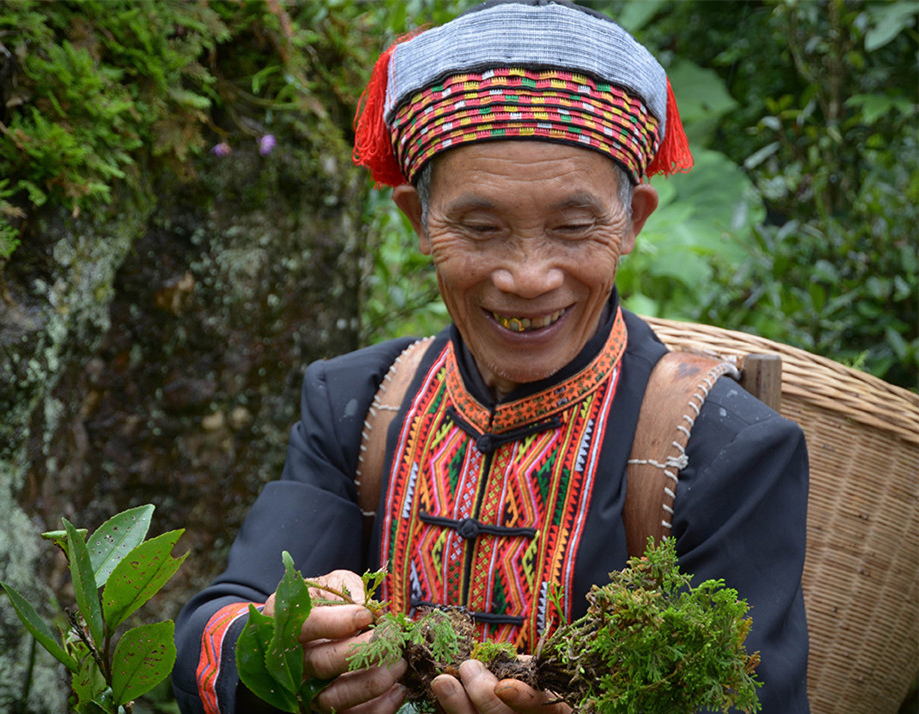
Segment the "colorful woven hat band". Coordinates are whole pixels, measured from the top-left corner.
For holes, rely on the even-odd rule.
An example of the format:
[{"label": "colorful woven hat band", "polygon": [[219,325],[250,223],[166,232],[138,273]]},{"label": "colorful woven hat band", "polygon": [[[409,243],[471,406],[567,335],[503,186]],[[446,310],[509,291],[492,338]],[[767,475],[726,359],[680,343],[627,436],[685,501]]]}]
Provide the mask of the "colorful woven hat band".
[{"label": "colorful woven hat band", "polygon": [[521,67],[455,75],[416,94],[395,113],[390,128],[396,160],[405,178],[411,182],[424,164],[433,156],[450,148],[473,142],[523,138],[566,143],[599,151],[617,161],[628,173],[633,182],[638,183],[659,146],[659,122],[649,114],[643,102],[620,88],[598,83],[585,76],[557,70],[528,70]]},{"label": "colorful woven hat band", "polygon": [[666,73],[653,56],[621,27],[605,17],[561,0],[492,0],[442,26],[421,32],[390,47],[377,62],[355,118],[354,162],[367,167],[376,183],[394,186],[411,181],[425,163],[438,153],[470,142],[521,139],[562,142],[599,151],[617,161],[636,183],[646,176],[690,170],[692,159]]}]

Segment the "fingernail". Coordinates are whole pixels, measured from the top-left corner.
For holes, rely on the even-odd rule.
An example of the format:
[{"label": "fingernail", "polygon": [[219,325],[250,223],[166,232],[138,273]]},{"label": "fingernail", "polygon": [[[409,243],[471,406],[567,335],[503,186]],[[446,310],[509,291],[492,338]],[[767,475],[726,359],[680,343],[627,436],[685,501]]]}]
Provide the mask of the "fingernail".
[{"label": "fingernail", "polygon": [[470,677],[478,675],[484,670],[484,666],[480,661],[471,659],[465,661],[460,665],[459,670],[462,677]]},{"label": "fingernail", "polygon": [[357,611],[356,611],[353,617],[354,626],[358,629],[366,629],[373,621],[373,615],[368,609],[363,608]]},{"label": "fingernail", "polygon": [[391,696],[393,703],[400,704],[405,701],[408,693],[408,688],[401,684],[397,684],[392,688],[392,692]]},{"label": "fingernail", "polygon": [[456,680],[450,676],[438,676],[432,680],[431,685],[432,689],[437,697],[439,698],[452,696],[456,691]]}]

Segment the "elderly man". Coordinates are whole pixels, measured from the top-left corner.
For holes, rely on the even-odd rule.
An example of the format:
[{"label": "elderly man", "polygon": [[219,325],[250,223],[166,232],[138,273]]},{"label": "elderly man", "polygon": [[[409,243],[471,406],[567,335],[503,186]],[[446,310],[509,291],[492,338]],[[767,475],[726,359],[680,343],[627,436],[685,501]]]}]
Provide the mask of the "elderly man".
[{"label": "elderly man", "polygon": [[[433,263],[453,324],[429,341],[392,341],[308,367],[304,381],[301,420],[293,430],[283,478],[266,486],[236,539],[225,573],[189,603],[177,621],[179,659],[173,681],[184,712],[250,711],[248,694],[238,681],[232,651],[251,601],[271,612],[284,549],[292,554],[299,569],[362,590],[355,572],[386,566],[382,598],[405,613],[430,603],[463,605],[473,613],[481,636],[511,642],[524,654],[554,622],[545,594],[557,587],[569,619],[584,613],[586,591],[626,564],[627,471],[640,410],[652,370],[667,351],[646,324],[620,307],[614,283],[618,265],[657,206],[657,194],[644,177],[689,168],[691,161],[664,71],[647,51],[610,19],[562,1],[491,1],[441,27],[424,32],[386,52],[375,68],[358,126],[355,157],[379,182],[393,186],[393,199],[410,220]],[[675,539],[682,568],[700,579],[723,578],[752,605],[753,626],[747,646],[760,651],[763,712],[806,713],[807,632],[801,591],[807,482],[806,454],[801,431],[724,378],[687,420],[692,430],[664,524]],[[347,673],[346,657],[353,642],[368,638],[371,613],[358,605],[314,609],[301,632],[307,674],[337,678],[315,701],[322,711],[394,713],[404,700],[404,664]],[[566,708],[519,682],[495,680],[477,661],[433,682],[440,705],[450,714],[529,712],[561,714]],[[380,399],[395,372],[402,381],[388,429],[367,430],[387,403]],[[364,539],[358,489],[372,493],[373,536]],[[380,454],[379,464],[358,457],[369,447]]]}]

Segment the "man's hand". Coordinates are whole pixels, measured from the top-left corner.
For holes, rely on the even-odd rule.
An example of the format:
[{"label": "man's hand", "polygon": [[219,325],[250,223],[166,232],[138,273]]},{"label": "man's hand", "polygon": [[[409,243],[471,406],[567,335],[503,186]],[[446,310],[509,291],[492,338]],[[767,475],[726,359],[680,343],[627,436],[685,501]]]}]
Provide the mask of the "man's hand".
[{"label": "man's hand", "polygon": [[440,675],[433,680],[432,687],[439,702],[447,714],[569,714],[571,708],[562,703],[546,704],[551,700],[550,696],[514,679],[498,680],[480,661],[468,660],[459,667],[460,680],[448,675]]},{"label": "man's hand", "polygon": [[[314,705],[326,712],[334,710],[338,714],[360,714],[372,712],[376,714],[394,714],[405,700],[405,689],[398,681],[408,668],[404,660],[387,667],[376,667],[349,673],[347,660],[354,644],[370,639],[371,634],[367,629],[373,621],[373,614],[360,604],[330,606],[315,606],[304,623],[299,638],[304,651],[304,676],[323,679],[336,678],[314,701]],[[347,590],[355,603],[363,603],[365,596],[361,577],[351,571],[337,570],[312,580],[338,591]],[[311,587],[311,598],[338,599],[327,591]],[[263,613],[273,617],[275,597],[273,593],[266,602]]]}]

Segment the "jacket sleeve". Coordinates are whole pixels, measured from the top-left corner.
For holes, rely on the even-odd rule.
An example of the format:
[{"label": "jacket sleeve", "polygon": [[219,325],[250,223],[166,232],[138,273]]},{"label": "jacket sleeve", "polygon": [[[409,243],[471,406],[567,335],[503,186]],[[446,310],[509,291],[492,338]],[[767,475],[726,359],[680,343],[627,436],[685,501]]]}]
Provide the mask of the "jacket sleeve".
[{"label": "jacket sleeve", "polygon": [[362,571],[366,557],[362,551],[362,526],[353,480],[363,424],[368,408],[385,373],[406,342],[391,342],[308,367],[304,376],[301,403],[301,419],[292,429],[282,479],[266,484],[248,514],[230,550],[225,571],[186,604],[176,621],[177,662],[173,672],[173,690],[182,713],[233,714],[236,710],[236,691],[239,681],[235,663],[235,643],[245,623],[249,603],[263,604],[283,576],[282,551],[289,551],[297,568],[306,576],[317,576],[338,568]]},{"label": "jacket sleeve", "polygon": [[717,381],[697,418],[687,447],[688,465],[681,473],[674,508],[674,530],[681,569],[694,575],[694,583],[720,578],[747,600],[753,624],[746,643],[747,651],[760,651],[761,663],[756,670],[763,685],[759,691],[763,714],[807,714],[806,674],[808,651],[808,637],[801,582],[805,554],[808,463],[803,431],[752,397],[728,378]]}]

